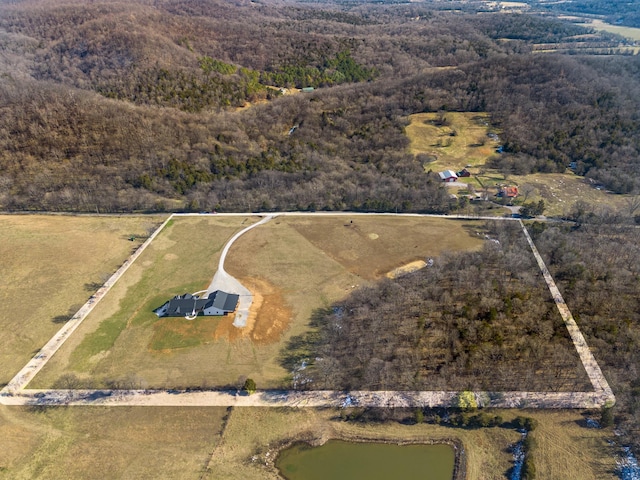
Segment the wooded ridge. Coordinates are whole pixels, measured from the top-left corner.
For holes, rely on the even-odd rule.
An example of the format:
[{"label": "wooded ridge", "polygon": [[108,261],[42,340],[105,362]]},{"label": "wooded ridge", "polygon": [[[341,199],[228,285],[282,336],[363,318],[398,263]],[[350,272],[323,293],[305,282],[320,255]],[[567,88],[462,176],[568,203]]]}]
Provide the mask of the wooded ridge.
[{"label": "wooded ridge", "polygon": [[[573,24],[534,16],[458,14],[431,9],[429,4],[318,6],[288,2],[201,2],[64,3],[31,1],[0,4],[0,37],[2,41],[0,92],[0,207],[7,209],[98,211],[218,210],[323,209],[445,212],[454,207],[435,180],[408,151],[404,129],[409,114],[427,111],[488,111],[504,143],[504,154],[496,155],[490,165],[508,173],[559,172],[575,161],[576,173],[590,177],[617,193],[638,190],[640,85],[638,57],[532,55],[534,43],[570,42],[582,36],[601,43],[608,38]],[[283,88],[315,87],[314,92],[282,96]]]}]

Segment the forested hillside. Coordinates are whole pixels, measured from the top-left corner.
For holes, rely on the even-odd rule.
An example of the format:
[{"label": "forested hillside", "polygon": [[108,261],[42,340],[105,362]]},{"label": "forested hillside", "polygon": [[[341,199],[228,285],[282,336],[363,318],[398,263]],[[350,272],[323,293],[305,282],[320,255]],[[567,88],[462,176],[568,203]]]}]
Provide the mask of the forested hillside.
[{"label": "forested hillside", "polygon": [[[429,4],[322,6],[289,2],[221,2],[217,0],[145,2],[0,2],[0,208],[113,212],[191,208],[198,210],[343,209],[444,212],[454,208],[443,189],[408,151],[404,131],[409,113],[445,110],[488,111],[496,128],[501,130],[505,153],[495,157],[491,166],[514,173],[563,171],[570,162],[576,162],[578,174],[590,176],[615,192],[628,193],[640,187],[638,118],[640,110],[639,57],[591,57],[531,54],[534,42],[571,41],[584,32],[599,42],[606,40],[580,27],[534,16],[458,14],[430,9]],[[313,87],[311,92],[290,95],[294,88]]]}]

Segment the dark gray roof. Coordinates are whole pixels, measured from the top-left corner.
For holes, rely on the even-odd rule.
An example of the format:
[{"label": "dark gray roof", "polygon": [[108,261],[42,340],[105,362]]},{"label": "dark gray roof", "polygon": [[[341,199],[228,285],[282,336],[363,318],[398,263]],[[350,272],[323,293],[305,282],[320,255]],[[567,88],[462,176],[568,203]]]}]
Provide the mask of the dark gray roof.
[{"label": "dark gray roof", "polygon": [[176,296],[167,302],[162,306],[153,311],[159,315],[166,306],[166,310],[161,316],[177,317],[188,316],[201,313],[206,308],[214,307],[220,310],[224,313],[230,313],[235,311],[240,296],[236,294],[230,294],[219,290],[213,292],[206,298],[197,298],[192,295],[187,293]]},{"label": "dark gray roof", "polygon": [[239,299],[239,295],[235,294],[230,294],[219,290],[209,294],[207,304],[206,302],[205,308],[208,308],[212,306],[226,312],[231,312],[235,311]]},{"label": "dark gray roof", "polygon": [[169,316],[180,316],[191,315],[195,309],[196,303],[195,299],[192,297],[187,299],[183,298],[176,297],[168,302],[169,303],[166,315]]}]

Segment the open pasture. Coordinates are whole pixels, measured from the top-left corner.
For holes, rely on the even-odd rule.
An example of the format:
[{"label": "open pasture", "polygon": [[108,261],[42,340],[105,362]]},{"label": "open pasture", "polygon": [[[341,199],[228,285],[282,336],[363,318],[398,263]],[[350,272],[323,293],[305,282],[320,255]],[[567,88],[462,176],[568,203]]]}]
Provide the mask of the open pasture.
[{"label": "open pasture", "polygon": [[406,128],[406,133],[410,141],[409,151],[413,154],[425,154],[431,161],[423,165],[426,170],[440,171],[447,169],[458,171],[467,165],[478,166],[485,164],[487,158],[494,154],[499,142],[489,137],[488,133],[494,133],[490,126],[490,119],[488,114],[475,112],[444,112],[440,113],[424,113],[414,114],[409,117],[411,123]]},{"label": "open pasture", "polygon": [[151,311],[173,295],[205,289],[216,269],[221,248],[233,234],[257,219],[253,218],[215,216],[176,218],[147,249],[36,378],[29,387],[72,386],[173,387],[205,387],[241,385],[245,377],[252,377],[260,388],[277,388],[286,385],[287,371],[279,364],[279,354],[288,339],[305,331],[313,311],[346,297],[357,286],[366,284],[407,263],[437,255],[441,252],[480,248],[484,242],[472,229],[482,223],[430,218],[355,215],[317,218],[281,216],[243,235],[231,248],[224,267],[255,294],[253,312],[245,329],[232,327],[233,317],[199,317],[193,322],[181,318],[159,319]]},{"label": "open pasture", "polygon": [[92,406],[64,408],[58,407],[37,409],[0,407],[0,479],[14,480],[111,479],[169,479],[198,478],[206,465],[212,450],[219,440],[227,408],[217,407],[156,408],[133,407],[108,408]]},{"label": "open pasture", "polygon": [[640,40],[640,28],[636,28],[627,26],[619,25],[614,25],[610,24],[598,19],[590,19],[590,22],[581,25],[589,28],[593,28],[597,30],[601,30],[620,35],[627,38],[634,40]]},{"label": "open pasture", "polygon": [[[353,410],[339,411],[331,409],[296,409],[189,407],[82,407],[33,409],[1,407],[0,412],[0,479],[101,479],[152,478],[156,479],[213,478],[279,479],[277,472],[264,464],[276,456],[279,445],[293,439],[316,441],[339,438],[363,441],[435,442],[454,439],[462,443],[465,449],[467,478],[471,480],[503,479],[513,464],[510,448],[521,436],[511,428],[459,428],[425,423],[414,425],[391,422],[343,422],[339,414],[354,414]],[[538,412],[537,411],[487,411],[490,415],[500,415],[506,423],[519,414],[536,419],[539,425],[532,434],[537,445],[533,453],[536,469],[542,478],[581,480],[614,479],[616,449],[607,442],[612,435],[610,430],[587,428],[583,412],[569,411]]]},{"label": "open pasture", "polygon": [[0,329],[3,333],[0,345],[0,384],[6,384],[20,369],[49,339],[128,257],[141,241],[161,220],[158,216],[69,216],[47,215],[1,215],[0,223],[0,302],[3,306],[0,315]]}]

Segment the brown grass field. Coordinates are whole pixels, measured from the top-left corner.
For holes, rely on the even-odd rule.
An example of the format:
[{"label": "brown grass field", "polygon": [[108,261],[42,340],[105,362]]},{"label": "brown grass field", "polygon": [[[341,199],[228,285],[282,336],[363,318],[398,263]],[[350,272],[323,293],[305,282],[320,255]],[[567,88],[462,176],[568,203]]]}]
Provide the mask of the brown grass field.
[{"label": "brown grass field", "polygon": [[45,479],[49,480],[94,479],[198,479],[214,447],[219,440],[226,408],[220,407],[195,408],[141,407],[122,407],[108,408],[92,407],[53,407],[40,410],[18,407],[0,407],[0,479],[22,480]]},{"label": "brown grass field", "polygon": [[148,217],[21,215],[1,215],[0,221],[0,302],[3,306],[0,315],[0,328],[2,335],[0,346],[0,384],[6,384],[60,327],[102,284],[124,261],[142,240],[129,241],[130,235],[145,236],[150,228],[161,221],[160,217]]},{"label": "brown grass field", "polygon": [[592,28],[617,34],[622,36],[628,38],[635,40],[640,40],[640,28],[636,28],[632,27],[615,25],[610,24],[598,19],[593,19],[589,23],[581,24],[588,28]]},{"label": "brown grass field", "polygon": [[200,317],[194,321],[177,318],[159,319],[151,311],[173,295],[206,288],[215,271],[220,250],[235,231],[255,220],[237,217],[213,217],[179,218],[151,245],[30,385],[31,388],[53,386],[64,375],[72,374],[81,379],[84,385],[103,385],[115,382],[119,385],[135,387],[201,387],[242,385],[245,377],[252,377],[260,388],[278,388],[286,385],[287,373],[279,364],[279,354],[288,339],[305,331],[313,310],[344,298],[352,289],[382,277],[390,270],[421,258],[438,255],[443,249],[456,250],[481,247],[482,241],[467,232],[473,223],[431,218],[356,217],[311,218],[305,217],[281,217],[243,235],[230,250],[225,268],[255,293],[254,317],[245,330],[232,327],[233,317]]},{"label": "brown grass field", "polygon": [[[340,412],[330,409],[234,408],[222,433],[226,408],[214,407],[54,407],[38,410],[19,407],[2,407],[0,411],[0,479],[199,479],[278,479],[277,473],[264,466],[264,460],[275,455],[279,444],[295,438],[323,440],[331,438],[358,439],[362,441],[437,441],[441,439],[457,439],[465,446],[468,480],[504,479],[513,462],[508,448],[520,438],[514,430],[502,428],[467,429],[424,424],[404,425],[393,422],[377,423],[345,422],[338,420]],[[559,480],[614,480],[615,449],[606,442],[613,438],[612,431],[585,428],[583,413],[572,411],[495,411],[507,421],[518,415],[533,417],[540,422],[533,434],[537,445],[533,453],[538,477]]]},{"label": "brown grass field", "polygon": [[420,113],[409,116],[411,124],[406,127],[406,133],[410,141],[409,151],[413,154],[425,154],[430,156],[435,160],[423,166],[427,170],[439,171],[449,169],[457,171],[468,165],[483,165],[490,156],[494,154],[498,143],[487,136],[490,132],[489,115],[485,113],[467,112],[444,112],[447,125],[438,125],[436,120],[440,114],[434,113]]}]

